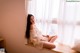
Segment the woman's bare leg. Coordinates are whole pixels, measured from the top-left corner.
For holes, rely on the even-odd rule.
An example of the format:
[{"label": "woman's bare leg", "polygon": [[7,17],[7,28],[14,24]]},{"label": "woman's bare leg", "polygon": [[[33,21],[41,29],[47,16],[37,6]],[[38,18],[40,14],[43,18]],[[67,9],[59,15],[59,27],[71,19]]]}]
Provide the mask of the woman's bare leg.
[{"label": "woman's bare leg", "polygon": [[56,47],[53,43],[47,42],[43,42],[43,48],[52,49],[54,49]]}]

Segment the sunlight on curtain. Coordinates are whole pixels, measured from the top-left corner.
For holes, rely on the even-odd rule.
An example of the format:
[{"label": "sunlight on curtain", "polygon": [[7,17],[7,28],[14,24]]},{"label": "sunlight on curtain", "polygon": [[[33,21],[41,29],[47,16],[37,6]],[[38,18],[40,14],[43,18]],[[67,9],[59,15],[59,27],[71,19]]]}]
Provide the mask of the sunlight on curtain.
[{"label": "sunlight on curtain", "polygon": [[[80,2],[64,2],[64,4],[61,4],[64,6],[62,7],[61,7],[59,16],[60,17],[58,18],[63,20],[63,24],[59,25],[59,34],[61,34],[63,37],[60,36],[61,40],[59,40],[63,42],[63,44],[70,45],[72,47],[73,47],[76,40],[79,39],[80,39],[80,26],[75,24],[77,24],[77,22],[80,22],[80,14],[79,16],[80,12],[80,9],[79,11],[80,7]],[[63,8],[63,11],[62,9]],[[62,32],[60,32],[60,31],[61,31]]]}]

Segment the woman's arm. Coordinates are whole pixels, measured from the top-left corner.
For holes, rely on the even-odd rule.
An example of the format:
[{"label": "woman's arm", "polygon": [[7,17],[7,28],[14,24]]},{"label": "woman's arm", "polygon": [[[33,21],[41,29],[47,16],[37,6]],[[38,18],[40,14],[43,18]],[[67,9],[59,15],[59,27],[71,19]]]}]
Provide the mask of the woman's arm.
[{"label": "woman's arm", "polygon": [[53,36],[49,37],[49,38],[48,42],[52,43],[57,39],[57,35]]},{"label": "woman's arm", "polygon": [[58,35],[53,36],[45,35],[47,36],[44,35],[42,36],[48,38],[48,42],[51,42],[52,43],[56,40],[57,36]]}]

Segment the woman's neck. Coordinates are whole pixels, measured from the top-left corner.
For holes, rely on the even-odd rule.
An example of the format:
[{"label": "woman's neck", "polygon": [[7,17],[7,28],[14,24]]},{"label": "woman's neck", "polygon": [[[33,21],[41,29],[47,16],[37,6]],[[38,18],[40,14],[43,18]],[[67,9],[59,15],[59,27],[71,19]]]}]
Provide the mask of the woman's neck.
[{"label": "woman's neck", "polygon": [[32,30],[33,29],[35,24],[31,24],[30,30],[31,29]]}]

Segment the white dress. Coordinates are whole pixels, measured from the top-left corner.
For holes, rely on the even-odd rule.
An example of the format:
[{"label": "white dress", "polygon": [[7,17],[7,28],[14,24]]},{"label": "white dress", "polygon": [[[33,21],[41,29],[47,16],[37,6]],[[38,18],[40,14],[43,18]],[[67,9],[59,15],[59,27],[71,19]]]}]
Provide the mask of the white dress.
[{"label": "white dress", "polygon": [[[43,48],[43,43],[42,42],[44,41],[48,41],[48,38],[42,36],[42,33],[37,29],[35,25],[34,25],[32,30],[30,30],[30,41],[33,45],[34,46],[41,49]],[[38,41],[33,42],[33,39],[36,39]]]}]

